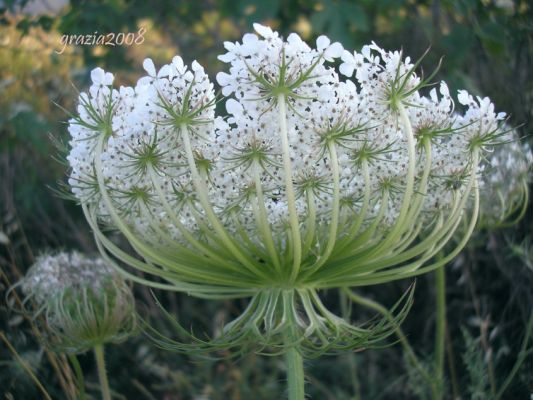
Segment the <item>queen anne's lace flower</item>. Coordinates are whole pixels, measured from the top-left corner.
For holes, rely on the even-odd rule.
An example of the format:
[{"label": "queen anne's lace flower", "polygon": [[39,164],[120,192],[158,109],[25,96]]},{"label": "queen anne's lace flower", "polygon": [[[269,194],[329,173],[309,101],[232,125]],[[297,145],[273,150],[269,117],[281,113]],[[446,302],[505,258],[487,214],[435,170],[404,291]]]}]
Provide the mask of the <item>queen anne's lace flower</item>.
[{"label": "queen anne's lace flower", "polygon": [[[167,284],[135,280],[204,297],[255,296],[249,308],[254,332],[273,329],[295,318],[308,337],[317,329],[326,332],[319,341],[326,341],[337,322],[325,309],[314,291],[324,288],[373,284],[417,275],[445,264],[458,253],[470,235],[478,217],[478,177],[484,173],[479,161],[501,141],[504,114],[496,114],[491,102],[460,91],[458,99],[467,112],[458,114],[446,83],[424,91],[429,82],[415,74],[417,65],[397,52],[387,52],[373,43],[359,52],[349,52],[322,35],[313,49],[293,33],[285,40],[269,28],[255,24],[257,34],[245,34],[241,42],[225,43],[226,53],[218,57],[230,67],[216,76],[226,100],[227,118],[216,117],[214,86],[196,60],[188,68],[178,56],[158,71],[149,58],[143,64],[148,76],[140,78],[135,87],[112,89],[112,75],[95,69],[89,91],[80,95],[79,116],[70,120],[70,183],[74,194],[82,204],[100,249],[109,262],[120,262],[165,279]],[[133,258],[107,238],[100,226],[104,224],[120,231],[144,260]],[[462,220],[468,225],[457,247],[436,263],[430,260],[451,239]],[[290,315],[295,307],[277,305],[300,301],[307,316]],[[332,62],[340,58],[339,75]],[[271,297],[262,301],[265,290]]]},{"label": "queen anne's lace flower", "polygon": [[83,352],[95,346],[110,342],[118,342],[127,338],[136,328],[136,316],[133,295],[128,285],[120,275],[100,258],[91,258],[77,252],[61,252],[53,255],[46,254],[39,256],[24,278],[15,286],[20,286],[25,296],[23,304],[36,316],[42,313],[46,323],[45,332],[50,334],[49,343],[62,351]]}]

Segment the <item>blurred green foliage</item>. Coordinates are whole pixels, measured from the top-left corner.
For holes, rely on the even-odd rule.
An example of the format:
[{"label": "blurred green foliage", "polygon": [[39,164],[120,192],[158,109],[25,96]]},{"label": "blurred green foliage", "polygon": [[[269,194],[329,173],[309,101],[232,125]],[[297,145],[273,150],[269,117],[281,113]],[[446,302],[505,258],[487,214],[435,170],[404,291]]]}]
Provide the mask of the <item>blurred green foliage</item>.
[{"label": "blurred green foliage", "polygon": [[[464,88],[492,99],[498,110],[510,112],[510,124],[521,126],[523,136],[530,132],[533,116],[533,4],[526,0],[207,0],[184,1],[152,0],[71,1],[69,6],[51,14],[30,15],[20,10],[31,10],[29,1],[8,0],[0,3],[0,231],[7,239],[0,244],[0,263],[3,272],[0,293],[32,264],[33,255],[44,249],[63,247],[95,251],[91,235],[76,205],[64,202],[46,187],[64,179],[66,167],[52,160],[55,150],[48,136],[50,132],[60,141],[67,141],[64,109],[73,110],[77,95],[76,87],[86,87],[90,70],[98,65],[116,72],[118,82],[133,83],[142,73],[140,66],[143,58],[152,57],[158,64],[167,63],[174,54],[181,54],[187,63],[197,58],[212,76],[224,67],[215,57],[224,51],[222,41],[237,41],[256,22],[268,24],[285,35],[295,30],[308,42],[325,33],[348,49],[357,49],[373,40],[386,49],[402,49],[415,60],[431,47],[421,66],[428,72],[444,56],[443,64],[435,80],[445,79],[453,90]],[[487,350],[498,355],[496,377],[501,381],[513,365],[523,339],[525,322],[532,307],[531,242],[531,209],[520,225],[512,230],[480,234],[448,271],[449,359],[454,358],[448,373],[448,399],[452,393],[473,396],[474,386],[485,397]],[[283,372],[275,359],[251,355],[235,363],[228,361],[192,361],[185,356],[161,352],[141,337],[109,349],[108,365],[112,387],[126,398],[189,399],[272,399],[284,392]],[[406,384],[409,373],[398,345],[385,349],[308,362],[309,392],[315,399],[416,399],[416,389]],[[0,306],[1,328],[46,384],[54,398],[63,398],[62,381],[54,374],[53,359],[45,356],[31,334],[30,322],[15,318],[5,305]],[[217,321],[226,320],[244,304],[203,302],[180,295],[157,293],[163,303],[185,325],[194,323],[213,333]],[[433,323],[432,277],[423,277],[417,287],[415,305],[403,328],[425,360],[431,358]],[[147,28],[144,44],[136,46],[69,46],[59,55],[61,35],[97,34],[137,32],[140,27]],[[0,389],[22,399],[40,398],[28,378],[6,350],[1,347],[2,367]],[[533,390],[533,362],[529,356],[504,398],[526,398]],[[383,288],[365,288],[363,293],[386,304],[393,304],[410,282],[399,282]],[[94,363],[89,355],[79,358],[87,374],[88,391],[96,396]],[[145,306],[147,316],[160,317],[146,288],[137,288],[137,296]],[[356,308],[354,318],[363,322],[374,315],[367,310]],[[482,349],[476,344],[483,340],[489,344]],[[68,365],[59,359],[58,364],[68,371]],[[511,242],[515,255],[508,250]]]}]

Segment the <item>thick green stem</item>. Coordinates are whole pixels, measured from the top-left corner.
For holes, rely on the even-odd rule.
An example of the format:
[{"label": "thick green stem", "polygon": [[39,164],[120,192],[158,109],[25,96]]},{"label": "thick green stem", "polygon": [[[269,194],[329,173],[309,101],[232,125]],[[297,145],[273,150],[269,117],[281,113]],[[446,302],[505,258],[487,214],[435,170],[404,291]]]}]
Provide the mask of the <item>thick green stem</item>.
[{"label": "thick green stem", "polygon": [[106,369],[105,362],[103,345],[99,344],[94,347],[94,351],[99,379],[102,395],[102,400],[111,400],[111,396],[109,386]]},{"label": "thick green stem", "polygon": [[293,340],[289,337],[288,341],[291,345],[285,354],[285,358],[287,371],[288,391],[288,400],[305,400],[304,377],[303,358]]},{"label": "thick green stem", "polygon": [[[444,265],[435,270],[436,309],[435,354],[435,371],[437,380],[442,388],[443,378],[444,380],[445,344],[446,316],[446,283]],[[442,399],[442,390],[435,394],[435,400]]]}]

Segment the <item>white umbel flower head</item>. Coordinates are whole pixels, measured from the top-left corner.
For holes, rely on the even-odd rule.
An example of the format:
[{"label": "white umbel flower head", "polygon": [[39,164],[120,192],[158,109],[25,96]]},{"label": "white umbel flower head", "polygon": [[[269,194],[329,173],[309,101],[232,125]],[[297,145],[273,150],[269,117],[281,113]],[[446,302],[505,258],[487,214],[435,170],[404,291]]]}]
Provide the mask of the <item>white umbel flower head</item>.
[{"label": "white umbel flower head", "polygon": [[[225,100],[226,118],[216,115],[214,86],[196,60],[188,68],[179,56],[158,70],[149,58],[142,64],[147,73],[134,88],[111,89],[109,74],[95,71],[91,88],[80,96],[79,116],[71,120],[71,191],[81,203],[104,258],[118,267],[127,265],[166,280],[165,284],[130,276],[141,283],[209,298],[252,296],[246,328],[243,332],[283,332],[282,325],[294,322],[310,337],[319,332],[319,342],[340,334],[339,321],[325,309],[316,293],[318,289],[375,284],[417,275],[445,265],[464,247],[478,219],[480,160],[501,141],[503,114],[496,114],[490,101],[459,92],[459,102],[467,108],[465,114],[459,114],[445,82],[434,88],[416,73],[419,62],[412,62],[400,52],[388,52],[373,43],[354,53],[320,35],[313,48],[293,33],[285,39],[271,29],[255,23],[255,33],[246,33],[240,42],[227,42],[221,59],[229,68],[216,76]],[[103,226],[120,231],[143,260],[130,256],[104,234]],[[467,227],[457,246],[436,262],[432,257],[445,246],[463,221]],[[305,308],[305,318],[297,315],[295,303]]]}]

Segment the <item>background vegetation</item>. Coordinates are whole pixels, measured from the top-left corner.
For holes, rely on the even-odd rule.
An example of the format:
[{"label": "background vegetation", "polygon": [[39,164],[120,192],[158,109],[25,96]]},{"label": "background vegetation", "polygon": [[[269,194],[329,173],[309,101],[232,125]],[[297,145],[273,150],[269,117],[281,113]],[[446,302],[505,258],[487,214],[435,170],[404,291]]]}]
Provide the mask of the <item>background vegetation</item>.
[{"label": "background vegetation", "polygon": [[[323,33],[353,50],[373,40],[386,49],[402,49],[415,60],[430,46],[431,50],[422,65],[430,72],[441,57],[445,58],[436,80],[445,79],[453,90],[463,88],[492,99],[497,109],[511,113],[510,120],[529,141],[533,111],[533,5],[525,0],[286,0],[242,0],[148,1],[133,0],[85,1],[72,0],[67,6],[51,13],[34,13],[35,5],[24,1],[0,1],[0,263],[2,270],[0,295],[30,267],[36,254],[49,249],[76,249],[95,253],[91,234],[77,206],[58,197],[52,188],[65,179],[66,167],[53,159],[56,150],[50,136],[67,142],[65,115],[54,103],[73,110],[77,95],[76,88],[87,87],[89,71],[97,65],[114,71],[119,83],[132,83],[141,75],[141,59],[150,56],[159,64],[166,63],[177,53],[190,63],[196,58],[213,75],[224,66],[215,57],[223,51],[222,40],[238,40],[256,21],[271,25],[283,34],[295,31],[310,42]],[[503,395],[503,399],[526,399],[533,391],[533,358],[522,347],[533,306],[532,208],[520,223],[514,227],[478,232],[464,252],[447,268],[447,341],[446,398],[491,399],[493,386],[501,387],[518,358],[524,361]],[[250,355],[236,361],[204,361],[159,350],[142,334],[121,345],[108,347],[108,367],[111,385],[121,399],[274,399],[284,392],[284,375],[278,359]],[[400,345],[307,362],[310,396],[315,399],[411,399],[428,397],[417,373],[405,363]],[[29,366],[54,399],[75,398],[74,374],[65,356],[52,353],[42,345],[31,321],[10,310],[13,305],[2,302],[0,306],[0,391],[5,399],[37,399],[42,397],[23,365]],[[402,327],[419,357],[429,365],[432,358],[435,306],[432,275],[418,278],[414,306]],[[176,294],[156,293],[168,310],[186,324],[194,324],[198,331],[211,333],[243,306],[237,302],[207,302]],[[59,56],[61,34],[136,32],[141,27],[148,29],[142,46],[70,46]],[[359,293],[390,307],[412,282],[399,282],[388,285],[361,289]],[[162,318],[147,289],[137,286],[136,291],[142,314],[161,322]],[[98,399],[97,380],[92,354],[78,357],[86,374],[87,391]],[[375,315],[375,311],[356,306],[352,311],[352,318],[363,322]],[[337,292],[325,293],[332,304],[337,304]],[[167,325],[159,328],[172,337]]]}]

